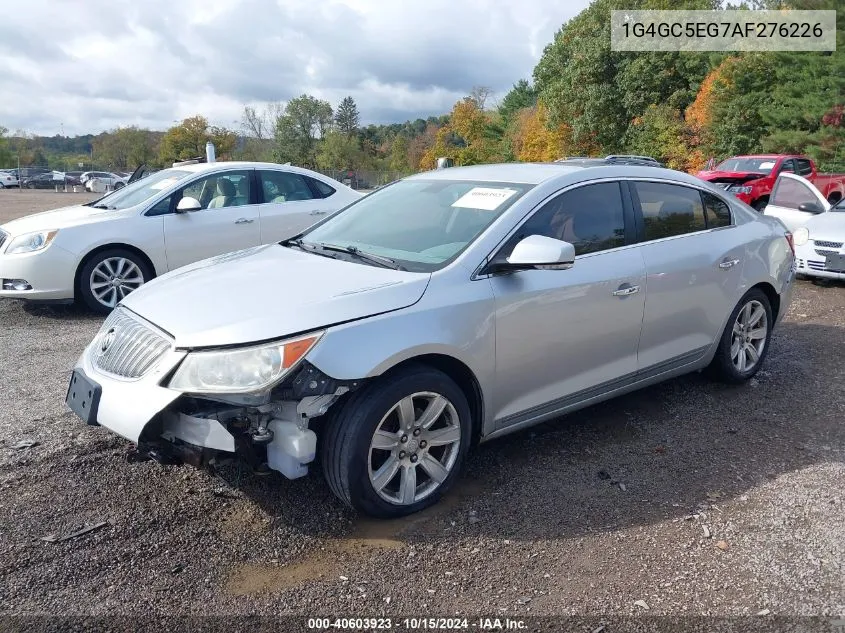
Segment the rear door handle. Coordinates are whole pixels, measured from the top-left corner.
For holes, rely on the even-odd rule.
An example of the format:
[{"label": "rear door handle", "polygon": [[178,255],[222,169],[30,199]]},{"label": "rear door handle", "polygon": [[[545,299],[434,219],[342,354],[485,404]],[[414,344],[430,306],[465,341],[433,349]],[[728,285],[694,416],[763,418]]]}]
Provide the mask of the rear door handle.
[{"label": "rear door handle", "polygon": [[253,223],[254,221],[253,219],[243,218],[244,217],[240,218],[233,223],[238,224],[244,224]]},{"label": "rear door handle", "polygon": [[732,259],[728,260],[726,259],[719,263],[719,267],[722,269],[729,269],[738,264],[740,260],[738,259]]},{"label": "rear door handle", "polygon": [[612,296],[622,297],[631,295],[636,293],[640,291],[640,286],[636,285],[624,284],[616,290],[612,292]]}]

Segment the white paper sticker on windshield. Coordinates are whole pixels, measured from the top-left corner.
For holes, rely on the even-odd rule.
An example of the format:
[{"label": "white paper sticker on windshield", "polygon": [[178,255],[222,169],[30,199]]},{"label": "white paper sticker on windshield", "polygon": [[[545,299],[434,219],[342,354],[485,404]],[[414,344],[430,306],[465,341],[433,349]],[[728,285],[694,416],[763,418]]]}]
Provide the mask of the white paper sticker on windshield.
[{"label": "white paper sticker on windshield", "polygon": [[759,164],[759,169],[770,169],[774,168],[775,164],[774,162],[763,162]]},{"label": "white paper sticker on windshield", "polygon": [[495,210],[511,197],[517,193],[517,190],[502,188],[495,188],[475,187],[469,191],[451,205],[453,207],[470,208],[484,210]]},{"label": "white paper sticker on windshield", "polygon": [[160,190],[165,188],[177,182],[178,178],[168,178],[148,186],[149,188],[155,190]]}]

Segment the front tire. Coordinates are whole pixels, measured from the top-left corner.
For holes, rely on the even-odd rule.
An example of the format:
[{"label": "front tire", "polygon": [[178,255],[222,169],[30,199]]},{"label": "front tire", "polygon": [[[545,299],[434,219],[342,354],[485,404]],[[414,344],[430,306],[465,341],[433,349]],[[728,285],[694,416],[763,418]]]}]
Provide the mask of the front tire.
[{"label": "front tire", "polygon": [[412,514],[436,503],[455,481],[462,467],[471,438],[471,414],[465,394],[449,376],[425,365],[413,364],[390,373],[352,394],[328,420],[321,442],[321,459],[325,477],[334,494],[349,507],[374,517],[391,518]]},{"label": "front tire", "polygon": [[760,369],[768,352],[773,323],[773,316],[769,299],[762,290],[754,288],[744,295],[731,314],[721,338],[713,360],[707,369],[712,378],[731,384],[740,384],[752,378]]},{"label": "front tire", "polygon": [[754,201],[752,205],[751,205],[754,209],[760,213],[763,213],[765,208],[768,204],[768,199],[761,199]]},{"label": "front tire", "polygon": [[116,248],[102,251],[89,258],[83,266],[79,276],[79,295],[87,306],[93,311],[104,314],[110,313],[124,297],[151,279],[153,274],[146,262],[136,254],[125,249]]}]

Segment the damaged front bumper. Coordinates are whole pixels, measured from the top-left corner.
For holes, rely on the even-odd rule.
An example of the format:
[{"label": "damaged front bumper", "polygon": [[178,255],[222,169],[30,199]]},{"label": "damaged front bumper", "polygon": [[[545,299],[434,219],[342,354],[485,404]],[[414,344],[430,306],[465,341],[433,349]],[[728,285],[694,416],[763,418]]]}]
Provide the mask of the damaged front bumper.
[{"label": "damaged front bumper", "polygon": [[88,424],[102,426],[137,444],[139,454],[166,463],[185,463],[201,466],[220,458],[235,458],[246,463],[258,473],[273,469],[292,479],[307,474],[307,464],[314,460],[316,436],[309,426],[311,420],[325,414],[330,406],[343,394],[358,387],[359,381],[336,381],[304,361],[280,383],[267,392],[243,396],[192,396],[163,386],[188,353],[171,348],[141,378],[127,379],[102,372],[94,364],[87,348],[74,367],[66,398],[67,405]]}]

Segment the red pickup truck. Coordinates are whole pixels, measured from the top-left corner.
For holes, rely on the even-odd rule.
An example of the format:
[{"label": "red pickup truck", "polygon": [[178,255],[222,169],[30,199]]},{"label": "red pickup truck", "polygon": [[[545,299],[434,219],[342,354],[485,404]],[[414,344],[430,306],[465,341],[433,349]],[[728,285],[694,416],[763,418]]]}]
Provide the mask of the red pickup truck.
[{"label": "red pickup truck", "polygon": [[812,182],[832,204],[845,197],[845,174],[819,174],[812,159],[799,155],[789,155],[769,154],[758,155],[734,156],[723,161],[711,170],[700,171],[696,176],[723,188],[759,211],[765,207],[778,175],[783,172],[789,172],[797,174]]}]

